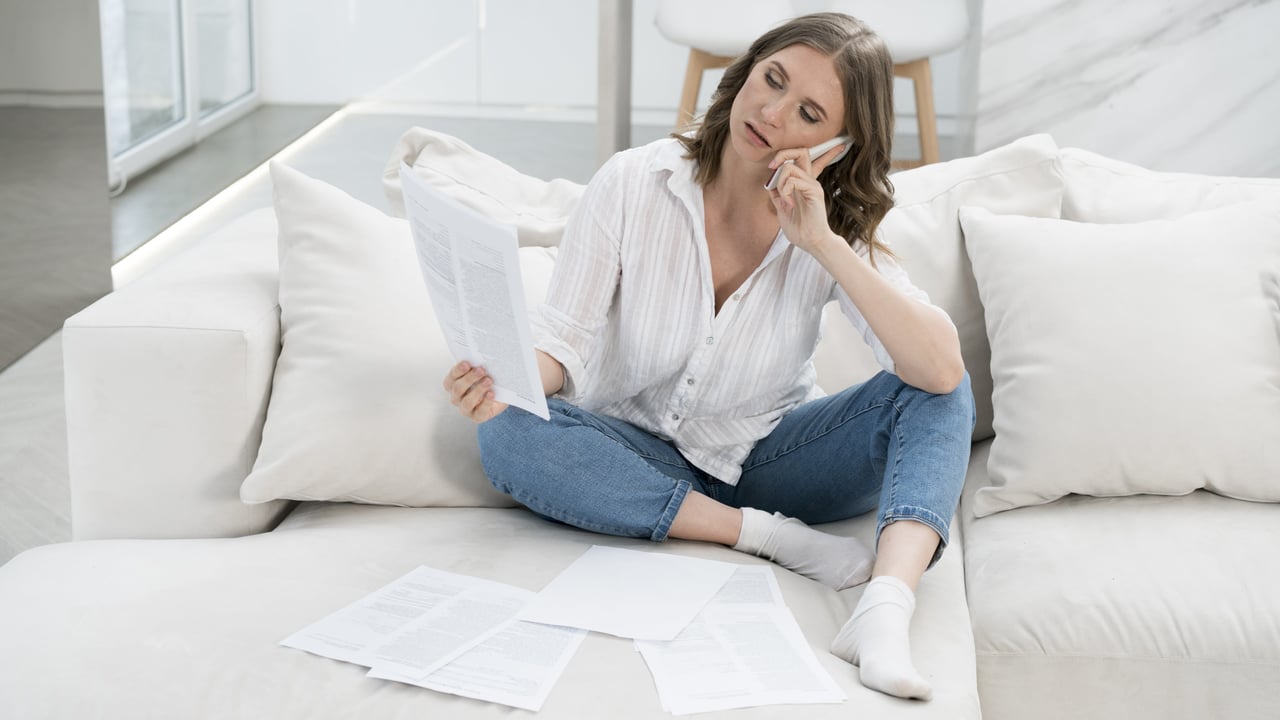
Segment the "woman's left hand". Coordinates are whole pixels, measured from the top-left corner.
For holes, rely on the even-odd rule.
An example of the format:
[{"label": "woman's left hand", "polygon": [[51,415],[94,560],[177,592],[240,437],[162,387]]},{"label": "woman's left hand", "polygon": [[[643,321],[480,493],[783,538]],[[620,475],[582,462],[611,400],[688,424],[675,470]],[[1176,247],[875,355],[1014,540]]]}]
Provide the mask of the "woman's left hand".
[{"label": "woman's left hand", "polygon": [[820,245],[834,237],[828,223],[823,188],[816,178],[841,150],[843,146],[837,146],[810,162],[807,150],[800,148],[779,151],[770,165],[771,169],[782,168],[776,188],[769,191],[782,230],[791,243],[813,255]]}]

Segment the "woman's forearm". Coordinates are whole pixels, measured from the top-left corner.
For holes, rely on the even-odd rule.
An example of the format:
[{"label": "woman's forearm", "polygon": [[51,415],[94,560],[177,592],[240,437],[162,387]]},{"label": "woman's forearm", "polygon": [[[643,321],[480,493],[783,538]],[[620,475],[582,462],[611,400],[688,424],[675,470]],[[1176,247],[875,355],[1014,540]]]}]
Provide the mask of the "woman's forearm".
[{"label": "woman's forearm", "polygon": [[841,239],[833,235],[836,241],[826,245],[820,254],[815,255],[851,299],[894,362],[897,375],[905,382],[926,391],[939,394],[951,393],[960,383],[965,370],[955,327],[943,313],[902,293],[872,267]]}]

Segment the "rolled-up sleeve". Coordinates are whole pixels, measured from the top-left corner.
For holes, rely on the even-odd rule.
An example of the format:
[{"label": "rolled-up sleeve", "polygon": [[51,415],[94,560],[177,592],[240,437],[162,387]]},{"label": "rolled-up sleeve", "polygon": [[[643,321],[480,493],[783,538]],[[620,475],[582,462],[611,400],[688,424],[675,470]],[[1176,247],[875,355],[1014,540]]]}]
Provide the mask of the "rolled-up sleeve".
[{"label": "rolled-up sleeve", "polygon": [[564,384],[557,395],[569,402],[580,402],[590,383],[593,353],[601,333],[605,327],[620,277],[620,244],[624,219],[620,156],[615,156],[600,169],[590,182],[569,220],[561,240],[546,300],[531,317],[535,347],[557,360],[564,368]]},{"label": "rolled-up sleeve", "polygon": [[[837,300],[843,313],[871,349],[877,361],[884,370],[896,374],[896,364],[850,297],[837,283],[834,288],[834,295]],[[950,320],[949,316],[943,309],[932,304],[926,292],[914,285],[905,270],[892,258],[881,253],[876,256],[875,269],[897,289],[909,297],[924,303]],[[865,246],[860,246],[859,255],[866,257]]]}]

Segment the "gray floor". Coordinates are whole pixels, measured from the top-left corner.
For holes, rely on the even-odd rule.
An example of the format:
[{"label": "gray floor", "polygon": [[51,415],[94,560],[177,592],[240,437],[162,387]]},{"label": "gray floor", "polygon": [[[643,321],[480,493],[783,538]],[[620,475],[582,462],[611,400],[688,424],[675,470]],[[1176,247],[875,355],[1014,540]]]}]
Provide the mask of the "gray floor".
[{"label": "gray floor", "polygon": [[288,106],[264,105],[185,151],[137,177],[129,180],[125,191],[111,201],[113,262],[121,259],[164,229],[205,202],[245,173],[302,135],[338,109],[334,106]]},{"label": "gray floor", "polygon": [[[382,170],[399,136],[409,127],[419,125],[455,135],[480,150],[504,160],[520,171],[542,178],[562,177],[585,183],[595,170],[594,127],[579,123],[350,114],[334,121],[317,139],[291,155],[288,163],[308,174],[331,183],[375,207],[387,209],[381,186]],[[55,334],[0,374],[0,565],[27,548],[70,540],[70,518],[62,383],[60,334]],[[156,173],[154,182],[142,178],[125,193],[136,193],[128,222],[135,227],[163,228],[173,221],[174,208],[209,196],[209,178],[225,183],[237,178],[229,164],[244,172],[270,155],[232,154],[222,144],[206,143]],[[271,205],[269,181],[261,176],[237,192],[224,207],[187,231],[165,253],[179,252],[213,229],[247,210]],[[637,145],[667,134],[668,127],[635,127],[632,140]],[[244,135],[249,124],[230,132],[227,139]],[[313,108],[301,110],[314,120],[323,115]],[[912,138],[903,138],[903,144],[910,149]],[[943,141],[944,158],[951,148]]]},{"label": "gray floor", "polygon": [[0,370],[23,355],[61,326],[63,319],[110,291],[110,213],[105,190],[107,178],[106,133],[102,109],[0,106]]}]

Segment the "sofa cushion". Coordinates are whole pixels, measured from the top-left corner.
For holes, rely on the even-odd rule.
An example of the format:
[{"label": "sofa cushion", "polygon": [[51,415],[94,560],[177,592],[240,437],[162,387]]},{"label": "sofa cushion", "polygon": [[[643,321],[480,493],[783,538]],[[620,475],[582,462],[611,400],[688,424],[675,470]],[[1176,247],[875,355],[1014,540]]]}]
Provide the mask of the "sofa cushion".
[{"label": "sofa cushion", "polygon": [[1062,208],[1062,218],[1095,223],[1122,223],[1175,218],[1194,212],[1249,201],[1266,201],[1280,206],[1280,179],[1224,177],[1184,173],[1157,172],[1076,148],[1066,148],[1060,152],[1066,187]]},{"label": "sofa cushion", "polygon": [[[280,498],[421,506],[510,506],[510,499],[492,488],[481,468],[474,426],[453,408],[440,382],[454,363],[435,320],[406,221],[388,217],[335,188],[276,163],[271,167],[279,227],[280,265],[281,348],[257,460],[241,488],[243,501],[254,503]],[[551,249],[529,248],[521,250],[525,285],[531,304],[544,296],[552,265]]]},{"label": "sofa cushion", "polygon": [[975,446],[959,517],[965,540],[966,583],[974,631],[984,718],[990,719],[1158,718],[1165,720],[1280,717],[1280,576],[1275,570],[1274,545],[1280,521],[1280,505],[1243,502],[1200,491],[1179,498],[1147,495],[1119,498],[1069,497],[1056,502],[978,518],[973,511],[973,495],[987,483],[985,468],[990,442]]},{"label": "sofa cushion", "polygon": [[[979,296],[964,246],[958,215],[960,206],[977,205],[1002,213],[1058,218],[1064,185],[1059,165],[1057,146],[1048,135],[1034,135],[975,156],[930,165],[893,174],[895,204],[880,226],[882,236],[898,257],[914,284],[926,292],[932,303],[945,310],[956,325],[975,400],[977,420],[973,434],[975,441],[992,435],[990,354]],[[881,369],[860,337],[832,304],[825,310],[824,337],[814,357],[820,386],[833,393],[870,377]]]},{"label": "sofa cushion", "polygon": [[[8,717],[89,718],[382,718],[508,718],[510,708],[365,677],[365,669],[278,646],[281,639],[422,565],[539,590],[592,544],[653,550],[743,564],[766,564],[762,560],[711,544],[671,541],[659,547],[645,541],[600,536],[544,520],[522,509],[458,508],[412,509],[315,502],[298,508],[275,532],[244,538],[202,541],[100,541],[41,547],[0,566],[0,633],[7,651],[0,655],[0,706]],[[926,704],[900,700],[861,687],[855,668],[827,653],[827,647],[860,597],[861,587],[837,593],[816,582],[774,566],[783,595],[819,659],[850,699],[845,704],[755,708],[706,715],[723,718],[775,718],[788,711],[809,718],[979,718],[972,641],[964,599],[960,537],[954,536],[947,554],[921,581],[911,638],[916,665],[934,686],[934,700]],[[539,718],[665,718],[649,672],[630,640],[590,633],[550,695]],[[874,514],[825,527],[872,540]]]},{"label": "sofa cushion", "polygon": [[1241,204],[1170,220],[1114,225],[995,215],[981,208],[964,208],[960,215],[983,304],[991,343],[995,434],[990,459],[991,486],[976,492],[973,509],[979,515],[1053,500],[1069,493],[1108,496],[1148,493],[1182,495],[1201,488],[1244,500],[1280,501],[1280,253],[1280,206]]}]

